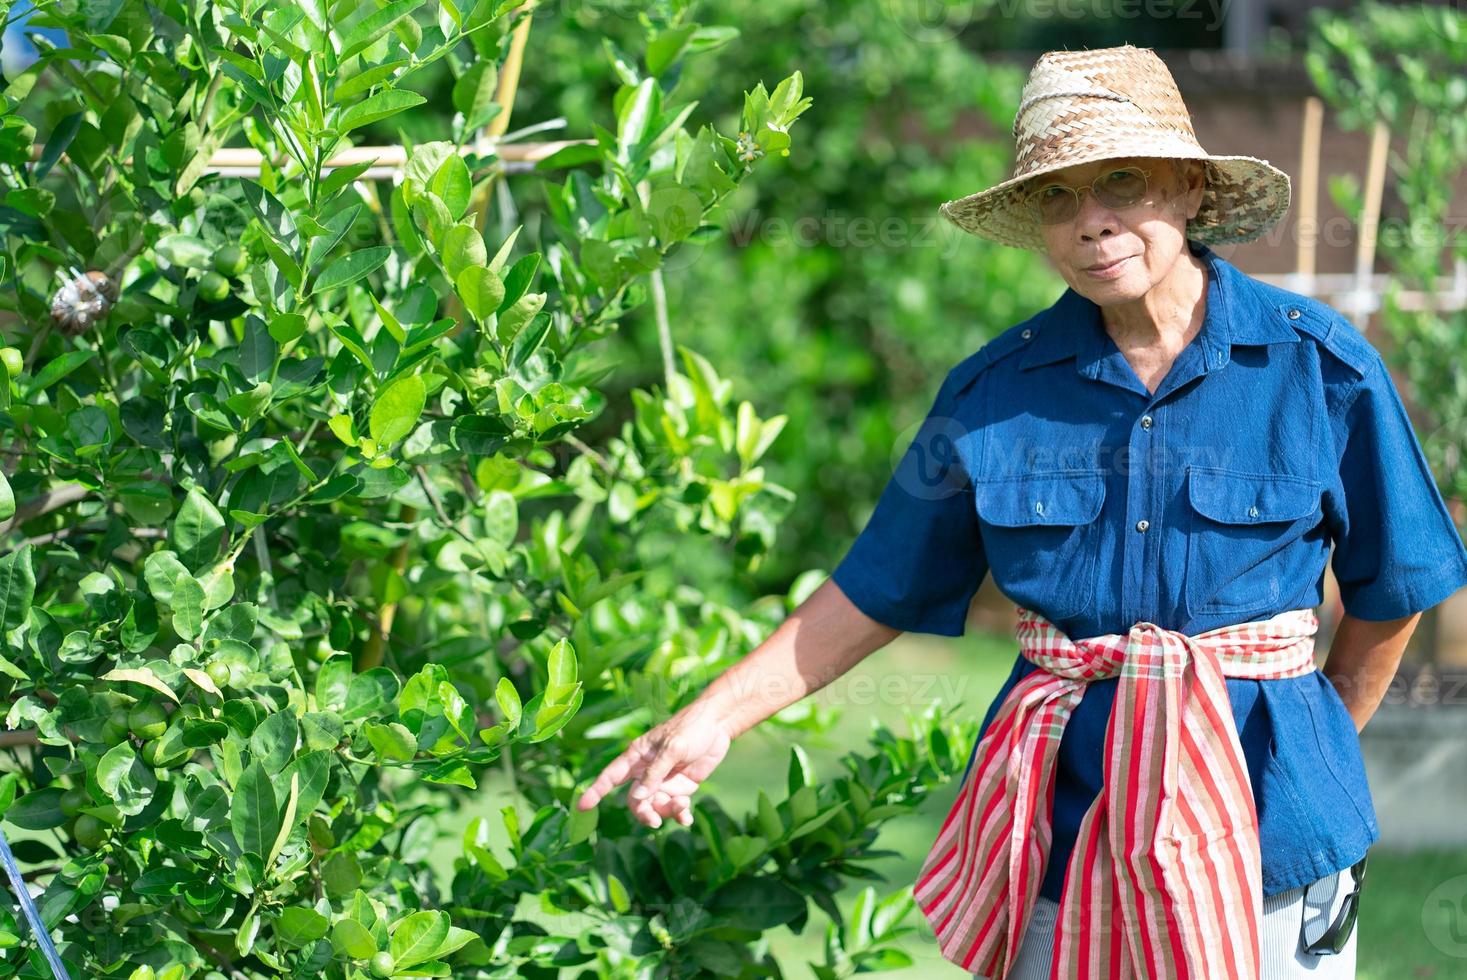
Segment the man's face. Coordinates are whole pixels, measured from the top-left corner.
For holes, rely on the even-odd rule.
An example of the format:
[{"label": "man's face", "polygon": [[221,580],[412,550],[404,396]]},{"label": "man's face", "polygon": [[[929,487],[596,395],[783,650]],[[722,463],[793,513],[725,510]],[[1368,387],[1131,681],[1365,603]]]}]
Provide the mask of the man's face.
[{"label": "man's face", "polygon": [[[1204,184],[1204,170],[1201,161],[1138,157],[1119,157],[1072,166],[1034,179],[1026,187],[1030,192],[1067,193],[1051,185],[1083,189],[1077,211],[1065,221],[1039,225],[1049,259],[1071,287],[1102,306],[1138,299],[1165,277],[1185,248],[1186,221],[1199,210]],[[1146,173],[1144,194],[1132,205],[1109,207],[1098,199],[1090,183],[1122,190],[1136,186],[1137,177],[1123,170],[1136,167]],[[1102,263],[1117,263],[1103,269],[1093,268]]]}]

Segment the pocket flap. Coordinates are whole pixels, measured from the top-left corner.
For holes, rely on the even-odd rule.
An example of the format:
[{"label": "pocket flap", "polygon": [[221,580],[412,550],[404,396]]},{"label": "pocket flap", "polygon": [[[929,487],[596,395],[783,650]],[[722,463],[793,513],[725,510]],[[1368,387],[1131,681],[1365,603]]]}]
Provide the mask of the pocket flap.
[{"label": "pocket flap", "polygon": [[1320,505],[1322,484],[1318,481],[1280,474],[1251,474],[1210,469],[1191,468],[1189,475],[1189,501],[1196,511],[1213,520],[1226,523],[1245,524],[1295,520],[1314,512]]},{"label": "pocket flap", "polygon": [[978,518],[1000,526],[1061,525],[1081,525],[1093,522],[1099,515],[1105,494],[1104,475],[1094,472],[1066,472],[1062,473],[1028,474],[1024,476],[974,482]]}]

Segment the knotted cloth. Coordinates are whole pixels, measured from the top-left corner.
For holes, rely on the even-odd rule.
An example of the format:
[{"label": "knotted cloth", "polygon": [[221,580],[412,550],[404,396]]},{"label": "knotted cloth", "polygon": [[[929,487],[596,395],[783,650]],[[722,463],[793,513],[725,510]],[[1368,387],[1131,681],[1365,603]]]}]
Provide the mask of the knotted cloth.
[{"label": "knotted cloth", "polygon": [[1269,679],[1299,676],[1314,670],[1315,612],[1307,607],[1190,636],[1143,621],[1126,632],[1072,640],[1047,619],[1021,606],[1015,631],[1022,655],[1040,667],[1014,684],[975,750],[975,759],[917,879],[913,895],[932,925],[944,957],[971,972],[1003,980],[1011,970],[1040,889],[1052,841],[1051,818],[1055,764],[1064,728],[1090,681],[1119,676],[1106,733],[1103,786],[1081,822],[1058,909],[1051,980],[1259,980],[1262,878],[1257,812],[1224,677]]}]

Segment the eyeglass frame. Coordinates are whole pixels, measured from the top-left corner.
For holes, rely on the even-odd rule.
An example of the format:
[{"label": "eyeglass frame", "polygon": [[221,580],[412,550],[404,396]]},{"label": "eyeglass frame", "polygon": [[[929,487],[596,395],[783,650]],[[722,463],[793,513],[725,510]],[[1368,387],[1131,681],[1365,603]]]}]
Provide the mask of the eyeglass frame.
[{"label": "eyeglass frame", "polygon": [[1301,903],[1300,941],[1304,952],[1316,955],[1340,954],[1357,924],[1359,909],[1359,896],[1363,885],[1368,853],[1350,867],[1352,887],[1331,923],[1319,937],[1311,942],[1306,942],[1304,938],[1306,903]]},{"label": "eyeglass frame", "polygon": [[[1083,192],[1088,189],[1094,196],[1096,183],[1118,171],[1136,171],[1142,175],[1144,185],[1141,193],[1136,200],[1112,209],[1117,210],[1133,207],[1143,201],[1151,190],[1149,179],[1153,171],[1134,165],[1108,169],[1088,183],[1074,187],[1059,181],[1046,182],[1032,190],[1023,193],[1020,201],[1039,225],[1056,225],[1071,220],[1078,215],[1083,204]],[[1051,223],[1044,222],[1033,199],[1039,192],[1051,187],[1062,187],[1071,192],[1075,202],[1075,212],[1067,218]]]}]

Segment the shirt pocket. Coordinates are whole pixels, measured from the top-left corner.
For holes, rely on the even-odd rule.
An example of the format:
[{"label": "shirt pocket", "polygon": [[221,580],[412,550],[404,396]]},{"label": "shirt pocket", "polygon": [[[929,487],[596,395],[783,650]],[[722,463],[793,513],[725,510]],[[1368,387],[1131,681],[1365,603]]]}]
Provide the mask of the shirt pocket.
[{"label": "shirt pocket", "polygon": [[1070,617],[1085,608],[1094,599],[1099,517],[1107,488],[1101,470],[1062,470],[975,481],[975,504],[992,577],[997,587],[1013,601],[1054,621]]},{"label": "shirt pocket", "polygon": [[1250,614],[1273,609],[1287,589],[1295,593],[1304,579],[1312,577],[1314,551],[1299,539],[1322,518],[1322,482],[1290,474],[1253,473],[1190,465],[1187,476],[1188,526],[1184,578],[1189,615],[1230,614],[1240,622]]}]

